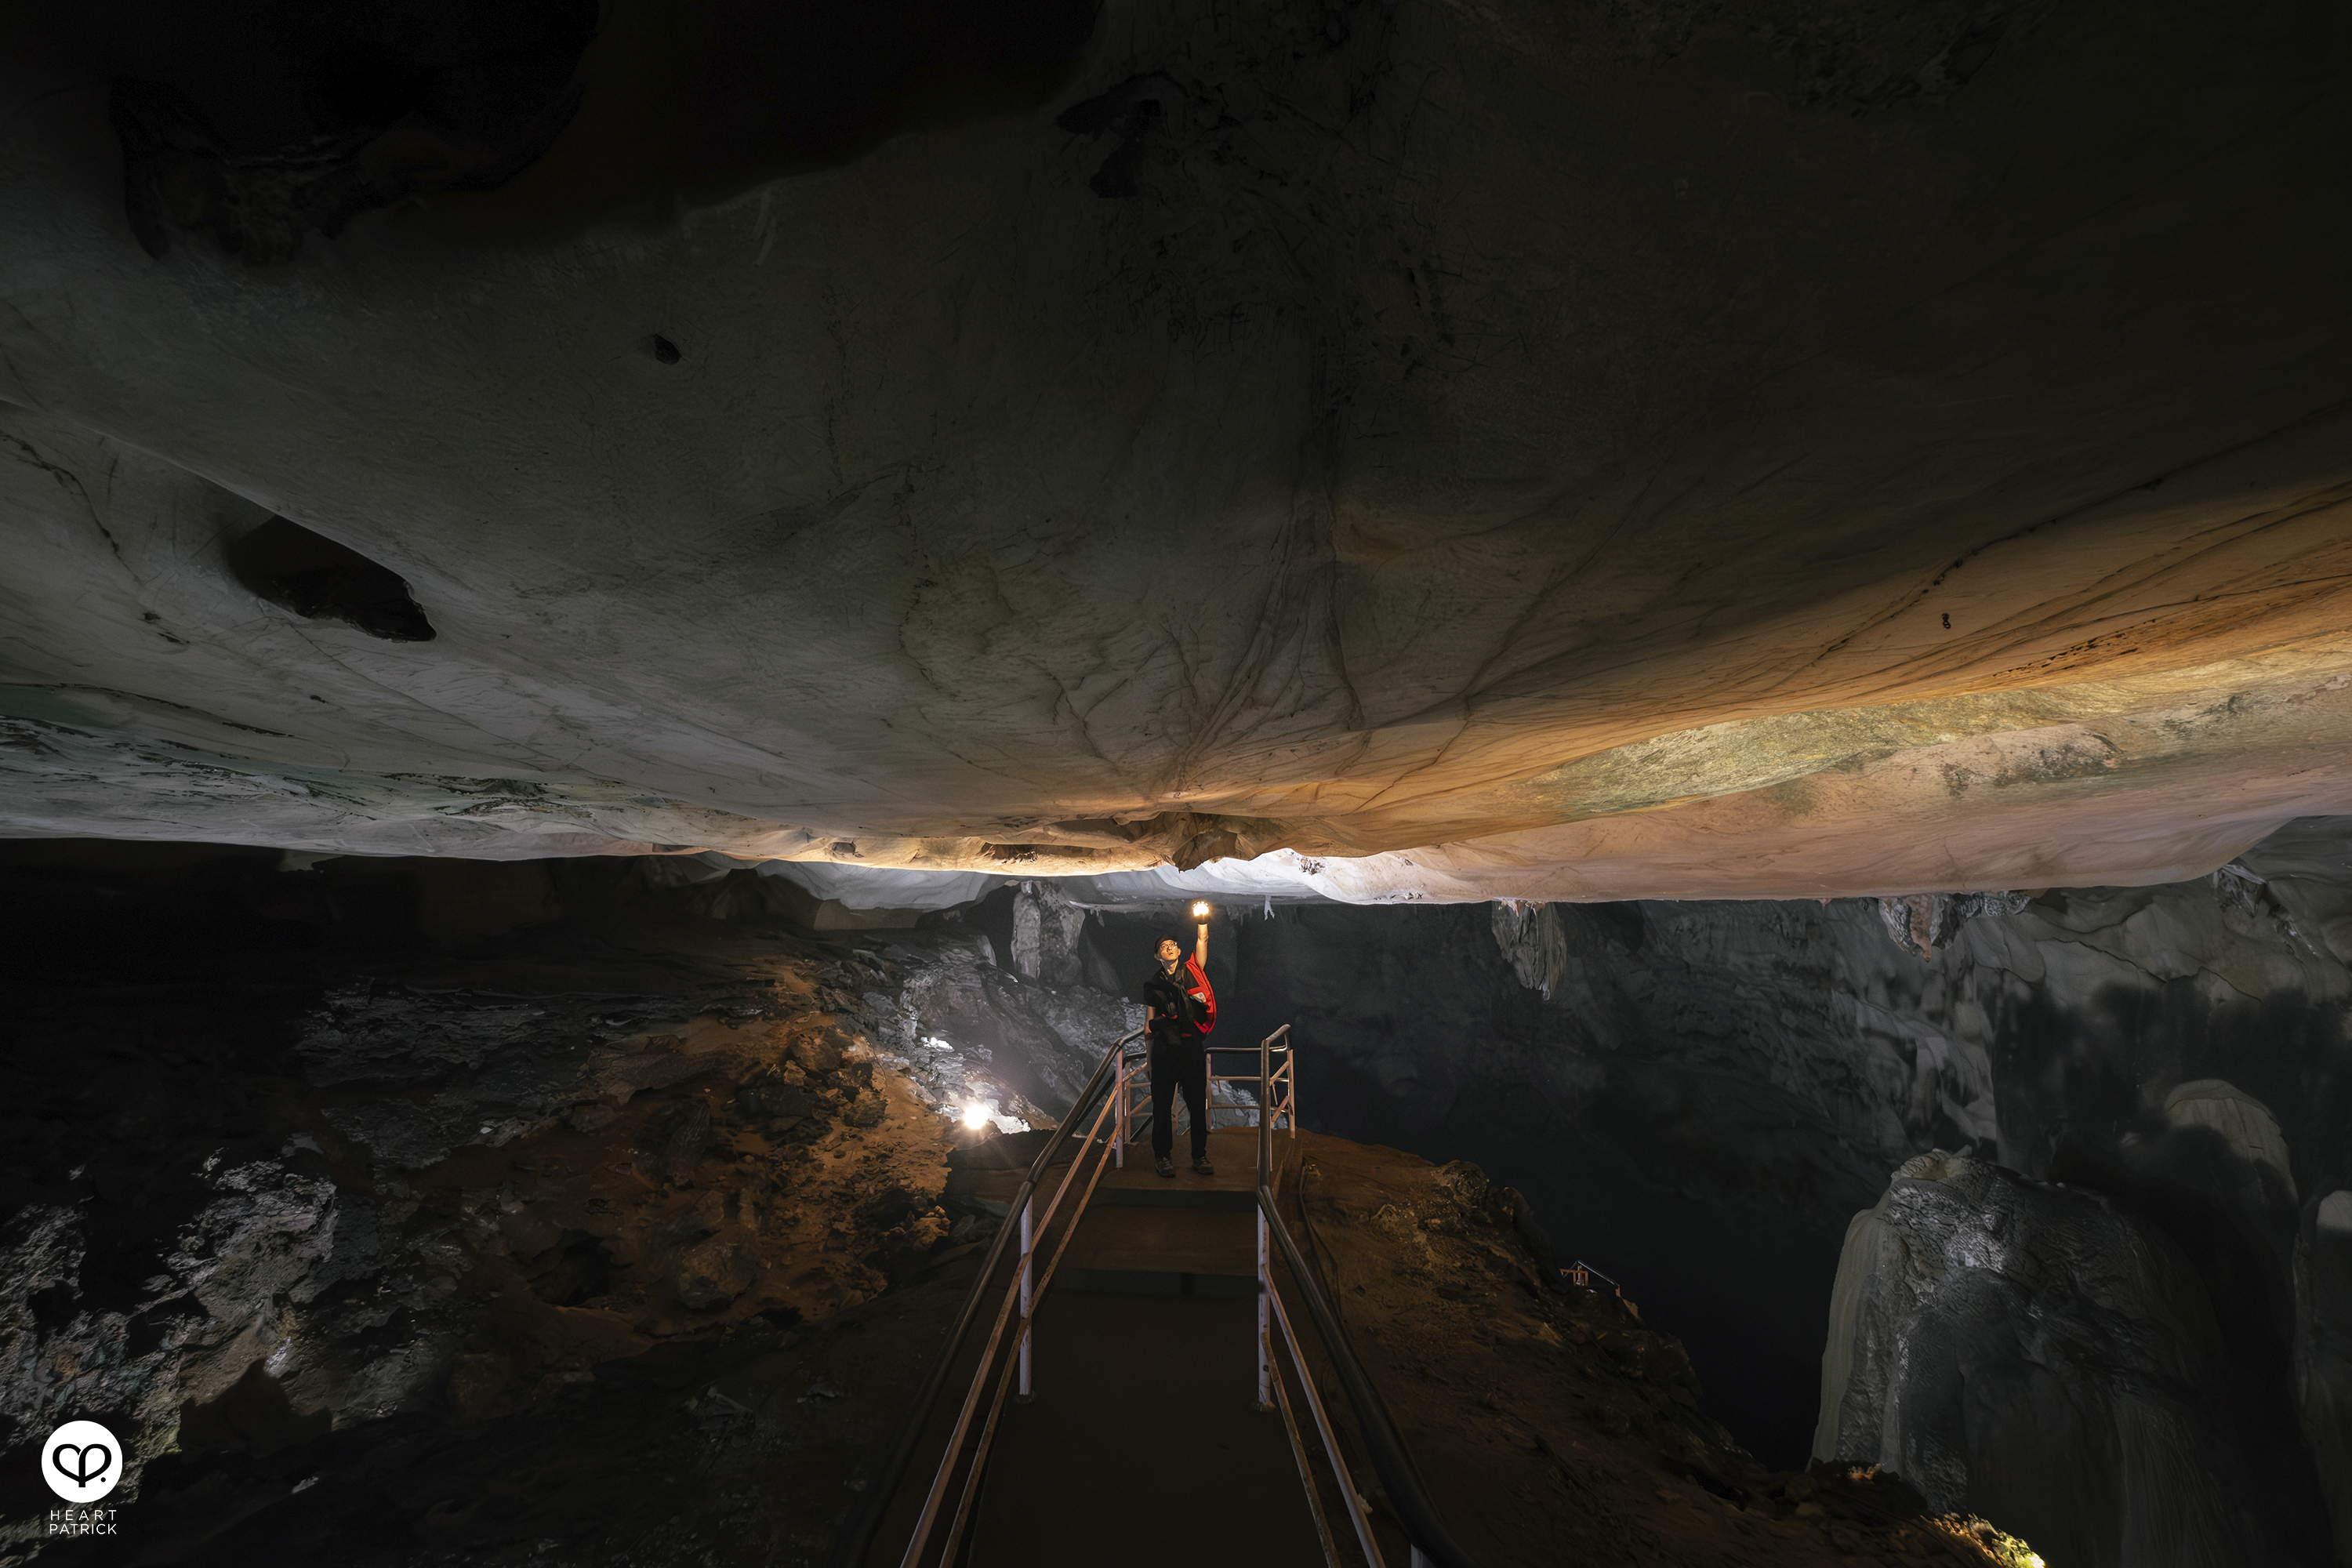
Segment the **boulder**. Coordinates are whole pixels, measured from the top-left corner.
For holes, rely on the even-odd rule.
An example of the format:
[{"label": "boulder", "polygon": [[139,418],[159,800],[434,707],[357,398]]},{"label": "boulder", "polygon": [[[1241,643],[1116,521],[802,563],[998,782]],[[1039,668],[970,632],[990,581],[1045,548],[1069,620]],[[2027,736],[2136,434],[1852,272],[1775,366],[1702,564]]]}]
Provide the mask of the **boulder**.
[{"label": "boulder", "polygon": [[2336,1552],[2339,1562],[2352,1562],[2352,1190],[2336,1190],[2309,1206],[2295,1258],[2297,1324],[2294,1373],[2298,1410],[2335,1524]]},{"label": "boulder", "polygon": [[1906,1162],[1879,1202],[1849,1227],[1833,1296],[1814,1455],[1818,1461],[1874,1463],[1905,1478],[1937,1510],[1963,1510],[1988,1517],[2069,1568],[2226,1568],[2296,1560],[2275,1531],[2230,1415],[2232,1373],[2205,1285],[2165,1237],[2105,1197],[1938,1151]]},{"label": "boulder", "polygon": [[740,1238],[717,1236],[689,1249],[681,1257],[674,1280],[680,1302],[696,1311],[723,1308],[751,1287],[759,1273],[756,1249]]},{"label": "boulder", "polygon": [[689,1101],[666,1123],[667,1134],[662,1142],[658,1169],[664,1180],[677,1187],[689,1184],[707,1150],[711,1128],[711,1115],[707,1102],[698,1100]]}]

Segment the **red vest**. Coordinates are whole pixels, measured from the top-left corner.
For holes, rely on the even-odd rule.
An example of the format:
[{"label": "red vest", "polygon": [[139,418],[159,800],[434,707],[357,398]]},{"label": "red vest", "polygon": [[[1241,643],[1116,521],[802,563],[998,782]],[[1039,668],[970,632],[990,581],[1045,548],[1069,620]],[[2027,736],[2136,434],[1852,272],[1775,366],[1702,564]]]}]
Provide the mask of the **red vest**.
[{"label": "red vest", "polygon": [[1184,963],[1191,983],[1188,991],[1202,1005],[1202,1016],[1198,1027],[1202,1035],[1213,1031],[1215,1025],[1217,1005],[1213,988],[1196,955],[1188,955]]}]

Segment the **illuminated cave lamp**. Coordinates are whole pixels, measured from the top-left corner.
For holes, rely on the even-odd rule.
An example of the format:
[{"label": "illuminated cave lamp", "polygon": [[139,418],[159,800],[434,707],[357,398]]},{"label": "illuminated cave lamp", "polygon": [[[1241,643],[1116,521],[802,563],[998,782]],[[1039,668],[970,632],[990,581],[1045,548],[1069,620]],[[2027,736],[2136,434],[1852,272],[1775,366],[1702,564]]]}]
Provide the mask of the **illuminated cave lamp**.
[{"label": "illuminated cave lamp", "polygon": [[1192,909],[1192,914],[1195,920],[1203,921],[1208,920],[1210,913],[1210,904],[1204,900],[1193,902]]},{"label": "illuminated cave lamp", "polygon": [[991,1117],[990,1108],[981,1103],[972,1103],[964,1108],[961,1118],[963,1125],[969,1129],[977,1130],[987,1124]]}]

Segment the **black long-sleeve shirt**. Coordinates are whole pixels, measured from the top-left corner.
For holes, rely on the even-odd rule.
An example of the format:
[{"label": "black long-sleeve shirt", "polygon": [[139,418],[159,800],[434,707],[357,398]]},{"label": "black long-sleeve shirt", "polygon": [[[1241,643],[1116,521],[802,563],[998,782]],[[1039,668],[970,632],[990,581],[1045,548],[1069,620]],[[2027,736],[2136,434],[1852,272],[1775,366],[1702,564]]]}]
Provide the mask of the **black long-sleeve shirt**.
[{"label": "black long-sleeve shirt", "polygon": [[1191,994],[1189,967],[1181,961],[1171,973],[1155,963],[1140,989],[1140,998],[1151,1011],[1150,1025],[1154,1034],[1181,1039],[1196,1039],[1202,1034],[1200,1025],[1206,1012],[1201,1001]]}]

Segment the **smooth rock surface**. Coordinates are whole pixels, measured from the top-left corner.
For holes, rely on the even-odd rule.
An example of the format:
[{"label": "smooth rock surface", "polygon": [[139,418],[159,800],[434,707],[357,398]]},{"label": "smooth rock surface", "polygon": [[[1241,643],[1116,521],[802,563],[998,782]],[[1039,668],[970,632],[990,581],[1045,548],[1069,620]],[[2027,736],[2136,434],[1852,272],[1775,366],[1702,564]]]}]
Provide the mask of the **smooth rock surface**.
[{"label": "smooth rock surface", "polygon": [[2209,871],[2291,816],[2344,809],[2352,728],[2347,127],[2349,39],[2323,4],[1844,6],[1272,5],[1238,16],[1187,0],[1124,0],[805,32],[800,12],[559,5],[511,48],[429,3],[390,96],[345,89],[390,45],[339,11],[294,26],[58,3],[15,8],[0,38],[0,829],[503,858],[687,847],[858,865],[1029,874],[1248,865],[1349,901],[1875,894],[2166,881]]}]

